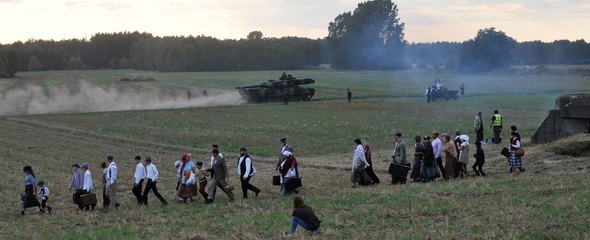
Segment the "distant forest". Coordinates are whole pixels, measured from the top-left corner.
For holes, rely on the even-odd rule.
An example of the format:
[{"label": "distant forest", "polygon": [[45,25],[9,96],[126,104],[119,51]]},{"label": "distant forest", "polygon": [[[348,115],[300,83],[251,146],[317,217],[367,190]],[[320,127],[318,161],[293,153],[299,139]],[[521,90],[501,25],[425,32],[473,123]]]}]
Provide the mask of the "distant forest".
[{"label": "distant forest", "polygon": [[[130,32],[108,33],[99,33],[86,40],[76,39],[56,41],[50,40],[32,40],[0,45],[0,67],[1,72],[12,71],[60,70],[69,69],[132,69],[168,72],[175,71],[226,71],[249,70],[284,70],[316,68],[323,64],[330,64],[330,52],[327,39],[312,39],[296,37],[266,38],[258,31],[253,31],[246,38],[237,40],[223,40],[206,36],[194,36],[154,37],[151,33]],[[561,40],[552,42],[533,41],[516,43],[511,51],[511,64],[521,65],[590,64],[590,44],[582,40],[573,41]],[[452,69],[458,69],[462,52],[467,42],[406,43],[404,53],[406,67],[428,67]]]}]

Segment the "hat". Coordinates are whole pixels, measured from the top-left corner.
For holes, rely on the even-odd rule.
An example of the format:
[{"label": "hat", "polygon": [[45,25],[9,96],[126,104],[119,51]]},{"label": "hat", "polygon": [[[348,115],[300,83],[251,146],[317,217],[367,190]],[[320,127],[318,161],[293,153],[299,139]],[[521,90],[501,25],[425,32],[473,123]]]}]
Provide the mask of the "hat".
[{"label": "hat", "polygon": [[292,152],[288,151],[284,151],[282,154],[285,156],[291,156],[292,154]]},{"label": "hat", "polygon": [[152,160],[150,156],[146,156],[144,160],[146,162],[151,162]]},{"label": "hat", "polygon": [[176,168],[180,167],[181,163],[181,162],[182,161],[179,160],[175,161],[174,166]]},{"label": "hat", "polygon": [[88,164],[87,163],[83,163],[81,167],[81,168],[88,169]]},{"label": "hat", "polygon": [[284,142],[288,139],[284,138],[281,138],[280,141],[282,142]]},{"label": "hat", "polygon": [[244,147],[240,147],[240,149],[238,150],[242,151],[246,151],[248,150]]},{"label": "hat", "polygon": [[70,167],[73,167],[80,168],[80,165],[76,163],[75,163]]},{"label": "hat", "polygon": [[114,158],[112,154],[107,154],[107,160],[113,160]]}]

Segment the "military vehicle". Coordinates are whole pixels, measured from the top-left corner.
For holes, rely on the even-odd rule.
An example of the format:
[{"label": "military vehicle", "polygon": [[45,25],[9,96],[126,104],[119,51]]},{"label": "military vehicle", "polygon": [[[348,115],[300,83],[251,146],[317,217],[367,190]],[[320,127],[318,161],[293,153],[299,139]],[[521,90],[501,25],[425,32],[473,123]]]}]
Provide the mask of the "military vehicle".
[{"label": "military vehicle", "polygon": [[308,88],[300,87],[299,85],[313,84],[316,80],[307,78],[302,78],[302,79],[283,74],[278,80],[268,80],[268,81],[258,85],[245,86],[241,87],[236,87],[242,96],[246,97],[250,102],[261,103],[265,102],[308,101],[314,96],[316,90],[313,88]]},{"label": "military vehicle", "polygon": [[435,101],[443,99],[448,100],[454,99],[458,99],[458,96],[459,90],[449,90],[445,87],[440,87],[438,90],[435,85],[427,89],[426,94],[430,96],[431,101]]},{"label": "military vehicle", "polygon": [[590,133],[590,94],[568,94],[560,96],[556,99],[555,104],[557,109],[549,111],[548,116],[543,121],[531,137],[531,141],[534,143],[545,143],[554,141],[566,137],[585,132]]}]

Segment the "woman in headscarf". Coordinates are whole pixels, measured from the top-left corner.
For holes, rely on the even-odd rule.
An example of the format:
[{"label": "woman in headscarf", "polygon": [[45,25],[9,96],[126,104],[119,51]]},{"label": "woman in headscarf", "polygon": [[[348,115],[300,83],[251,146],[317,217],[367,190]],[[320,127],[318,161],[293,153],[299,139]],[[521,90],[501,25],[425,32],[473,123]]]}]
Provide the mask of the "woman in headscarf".
[{"label": "woman in headscarf", "polygon": [[460,178],[466,178],[468,175],[467,166],[469,163],[469,148],[470,146],[468,142],[470,138],[466,135],[461,135],[460,137],[462,141],[462,142],[458,147],[460,151],[458,159],[458,169],[458,173],[457,177]]},{"label": "woman in headscarf", "polygon": [[364,145],[365,157],[366,159],[369,164],[369,166],[365,168],[365,171],[369,177],[370,177],[373,184],[379,184],[380,182],[379,178],[377,176],[374,171],[372,167],[373,166],[372,161],[372,159],[370,147],[369,143]]},{"label": "woman in headscarf", "polygon": [[297,161],[293,154],[289,151],[285,151],[281,154],[283,154],[283,160],[279,166],[280,178],[281,176],[280,195],[287,195],[291,193],[298,193],[298,188],[293,189],[286,183],[288,182],[299,178],[298,171]]},{"label": "woman in headscarf", "polygon": [[42,212],[41,205],[36,197],[37,190],[36,187],[36,179],[33,170],[31,166],[28,165],[23,168],[23,170],[26,174],[25,179],[25,191],[22,196],[23,205],[21,211],[21,215],[25,215],[25,209],[32,207],[38,207],[40,212],[41,210]]},{"label": "woman in headscarf", "polygon": [[[194,174],[194,169],[195,165],[191,160],[191,153],[187,153],[182,156],[181,164],[180,165],[178,174],[179,180],[178,196],[181,202],[186,202],[187,197],[192,200],[192,197],[198,193],[197,191],[191,191],[195,188],[186,182],[190,179],[192,174]],[[194,181],[194,175],[193,178]]]},{"label": "woman in headscarf", "polygon": [[415,142],[414,160],[411,173],[409,177],[415,181],[413,182],[417,182],[421,180],[420,174],[422,158],[423,158],[425,148],[423,143],[422,142],[422,137],[420,136],[416,136],[415,139],[416,144]]}]

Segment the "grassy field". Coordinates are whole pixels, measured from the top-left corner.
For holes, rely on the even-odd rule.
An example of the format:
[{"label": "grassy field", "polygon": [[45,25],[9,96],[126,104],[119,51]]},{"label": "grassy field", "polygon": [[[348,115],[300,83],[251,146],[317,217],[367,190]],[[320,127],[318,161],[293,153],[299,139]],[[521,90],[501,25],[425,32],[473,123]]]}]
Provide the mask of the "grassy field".
[{"label": "grassy field", "polygon": [[[576,157],[556,154],[557,150],[574,142],[582,148],[590,147],[590,135],[581,135],[549,145],[530,145],[527,140],[554,104],[555,97],[567,93],[590,92],[590,78],[586,76],[528,75],[461,75],[420,72],[355,72],[326,70],[290,71],[295,76],[315,78],[317,93],[312,102],[281,104],[246,104],[235,106],[189,108],[182,109],[6,116],[0,118],[0,168],[5,170],[6,178],[0,182],[0,200],[5,204],[0,210],[0,239],[76,239],[86,237],[93,239],[170,239],[283,239],[289,228],[292,198],[278,196],[278,189],[270,184],[281,137],[287,136],[300,162],[304,186],[301,195],[315,210],[322,221],[321,233],[313,237],[299,231],[295,237],[305,239],[447,239],[456,238],[479,239],[586,239],[590,237],[590,184],[587,152]],[[446,132],[460,130],[472,136],[472,118],[479,111],[483,111],[485,125],[496,108],[504,115],[506,125],[518,125],[528,151],[524,159],[527,171],[521,174],[508,175],[506,160],[497,155],[502,146],[485,146],[487,178],[476,177],[458,181],[438,181],[427,184],[411,183],[405,186],[390,186],[386,171],[393,148],[393,132],[403,132],[411,153],[413,135],[422,135],[435,130]],[[238,147],[247,146],[254,159],[259,173],[252,181],[264,191],[259,197],[230,203],[224,194],[218,192],[215,205],[205,205],[198,201],[186,205],[173,203],[163,208],[151,195],[149,208],[136,207],[131,191],[134,165],[131,158],[137,154],[152,156],[160,171],[159,191],[172,203],[174,199],[175,174],[171,164],[185,152],[192,152],[195,159],[208,159],[209,145],[219,143],[228,161],[230,172],[235,172]],[[100,85],[135,89],[154,88],[172,92],[182,92],[189,89],[198,94],[203,89],[213,92],[254,84],[279,76],[279,72],[158,73],[123,70],[119,71],[68,71],[19,73],[18,80],[0,81],[0,91],[12,91],[29,84],[47,87],[75,85],[80,79]],[[99,188],[99,165],[106,153],[114,153],[121,173],[118,194],[122,207],[118,210],[100,210],[77,214],[67,187],[71,175],[69,166],[74,162],[88,162],[94,177],[95,188]],[[32,164],[38,177],[49,183],[54,214],[44,215],[29,210],[25,217],[19,216],[18,193],[23,190],[22,165]],[[350,166],[353,139],[359,137],[372,145],[374,166],[382,181],[382,185],[355,189],[350,188]],[[466,87],[466,96],[454,101],[425,104],[424,89],[438,75],[451,90],[463,82]],[[119,78],[130,75],[148,75],[158,79],[153,82],[120,82]],[[344,98],[347,87],[353,92],[353,102],[349,105]],[[235,185],[239,196],[239,181],[232,175],[231,184]]]}]

